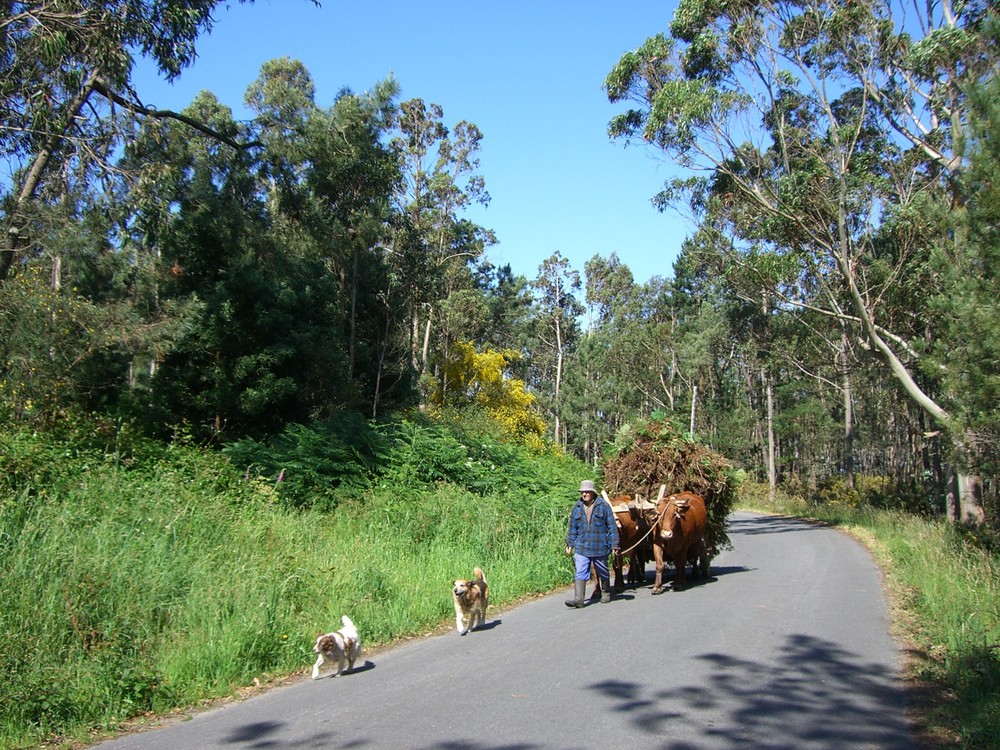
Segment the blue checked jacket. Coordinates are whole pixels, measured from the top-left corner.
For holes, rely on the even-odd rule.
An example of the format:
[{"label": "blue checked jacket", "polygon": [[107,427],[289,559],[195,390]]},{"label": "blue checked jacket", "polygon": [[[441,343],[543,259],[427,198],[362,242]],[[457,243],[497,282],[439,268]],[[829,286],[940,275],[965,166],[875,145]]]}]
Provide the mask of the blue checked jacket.
[{"label": "blue checked jacket", "polygon": [[586,516],[585,507],[582,499],[578,499],[571,512],[566,539],[567,546],[573,548],[574,553],[588,557],[605,557],[610,554],[611,550],[619,547],[619,536],[613,511],[608,503],[599,497],[594,502],[589,525]]}]

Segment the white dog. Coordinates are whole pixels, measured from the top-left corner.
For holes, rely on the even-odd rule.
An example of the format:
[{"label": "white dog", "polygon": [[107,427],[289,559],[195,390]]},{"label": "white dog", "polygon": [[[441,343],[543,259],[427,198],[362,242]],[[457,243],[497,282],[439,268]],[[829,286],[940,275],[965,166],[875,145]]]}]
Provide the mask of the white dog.
[{"label": "white dog", "polygon": [[312,670],[312,679],[318,679],[320,675],[320,668],[326,662],[336,659],[338,664],[335,676],[340,676],[343,671],[346,663],[349,670],[353,670],[354,664],[361,651],[361,643],[356,627],[349,617],[345,615],[342,618],[343,626],[340,630],[318,636],[312,651],[318,655]]},{"label": "white dog", "polygon": [[456,619],[456,630],[460,635],[464,635],[478,623],[479,627],[485,624],[485,616],[488,605],[488,585],[483,572],[481,568],[475,566],[472,580],[460,579],[454,580],[452,589]]}]

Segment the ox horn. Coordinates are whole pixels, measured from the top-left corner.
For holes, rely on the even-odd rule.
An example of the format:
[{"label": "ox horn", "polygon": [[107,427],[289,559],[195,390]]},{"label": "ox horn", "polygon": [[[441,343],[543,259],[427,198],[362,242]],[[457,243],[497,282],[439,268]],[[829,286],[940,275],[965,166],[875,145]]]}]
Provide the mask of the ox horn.
[{"label": "ox horn", "polygon": [[657,503],[662,500],[665,494],[666,488],[666,484],[661,484],[659,490],[657,499]]}]

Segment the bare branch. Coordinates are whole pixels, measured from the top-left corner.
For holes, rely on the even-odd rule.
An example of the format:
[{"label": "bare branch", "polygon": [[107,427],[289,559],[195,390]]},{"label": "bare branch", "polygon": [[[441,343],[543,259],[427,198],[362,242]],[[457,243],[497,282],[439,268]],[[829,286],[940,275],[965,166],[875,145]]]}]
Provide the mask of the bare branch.
[{"label": "bare branch", "polygon": [[104,81],[99,79],[94,82],[94,89],[110,101],[122,107],[135,114],[162,119],[172,119],[183,123],[203,134],[227,145],[237,150],[245,150],[263,145],[261,141],[241,142],[217,131],[202,122],[172,110],[151,108],[127,99],[110,89]]}]

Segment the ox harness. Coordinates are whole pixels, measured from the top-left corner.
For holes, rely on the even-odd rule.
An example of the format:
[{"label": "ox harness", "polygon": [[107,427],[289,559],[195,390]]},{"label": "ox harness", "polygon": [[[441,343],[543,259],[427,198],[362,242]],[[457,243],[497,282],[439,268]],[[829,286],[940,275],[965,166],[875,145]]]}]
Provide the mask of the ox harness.
[{"label": "ox harness", "polygon": [[[644,500],[638,496],[638,502],[614,505],[608,496],[606,491],[602,491],[601,496],[611,508],[613,513],[622,512],[628,512],[634,516],[637,512],[641,518],[646,510],[655,510],[657,504],[663,497],[665,490],[665,485],[661,485],[660,492],[657,503]],[[665,504],[663,510],[659,512],[655,522],[649,524],[649,528],[636,543],[626,549],[613,554],[623,556],[635,549],[651,534],[665,514],[670,505],[675,504],[680,511],[680,506],[672,495],[670,500]],[[621,524],[616,515],[615,520],[616,525],[621,529]]]}]

